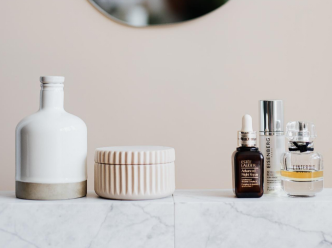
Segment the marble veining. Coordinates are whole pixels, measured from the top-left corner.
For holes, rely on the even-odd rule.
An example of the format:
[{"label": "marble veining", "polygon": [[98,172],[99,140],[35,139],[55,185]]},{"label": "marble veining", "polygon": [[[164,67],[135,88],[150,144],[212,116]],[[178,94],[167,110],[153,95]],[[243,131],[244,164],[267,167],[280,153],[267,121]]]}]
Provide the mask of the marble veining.
[{"label": "marble veining", "polygon": [[231,191],[177,191],[174,196],[175,204],[175,225],[176,231],[175,242],[177,248],[188,247],[266,247],[281,247],[285,248],[290,247],[332,247],[332,214],[329,210],[332,200],[332,190],[325,190],[325,192],[313,198],[290,198],[284,195],[278,197],[271,195],[267,195],[259,199],[239,199],[232,197]]},{"label": "marble veining", "polygon": [[10,248],[53,247],[83,247],[97,248],[101,247],[130,248],[140,247],[145,248],[203,248],[226,247],[289,248],[332,247],[332,214],[330,210],[332,203],[332,189],[324,189],[323,192],[312,198],[291,198],[284,195],[266,195],[258,199],[241,199],[235,198],[231,190],[177,190],[173,196],[157,200],[137,201],[118,201],[99,198],[94,193],[90,192],[87,197],[73,200],[53,201],[33,201],[16,199],[13,192],[0,192],[0,247]]},{"label": "marble veining", "polygon": [[99,198],[93,193],[89,193],[87,198],[83,198],[65,201],[31,201],[16,199],[7,194],[7,200],[0,196],[0,247],[23,247],[27,248],[34,247],[129,247],[156,247],[169,248],[174,247],[174,206],[172,197],[157,200],[141,201],[116,201]]}]

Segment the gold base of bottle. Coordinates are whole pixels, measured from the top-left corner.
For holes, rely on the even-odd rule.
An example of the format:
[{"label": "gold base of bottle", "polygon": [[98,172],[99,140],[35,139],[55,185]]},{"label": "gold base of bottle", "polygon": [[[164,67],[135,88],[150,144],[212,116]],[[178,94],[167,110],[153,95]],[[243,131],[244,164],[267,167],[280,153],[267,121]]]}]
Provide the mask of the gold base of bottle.
[{"label": "gold base of bottle", "polygon": [[32,183],[26,182],[16,181],[16,197],[21,199],[40,200],[56,200],[69,199],[78,198],[86,196],[87,192],[87,181],[71,183],[57,183],[53,184],[39,183]]}]

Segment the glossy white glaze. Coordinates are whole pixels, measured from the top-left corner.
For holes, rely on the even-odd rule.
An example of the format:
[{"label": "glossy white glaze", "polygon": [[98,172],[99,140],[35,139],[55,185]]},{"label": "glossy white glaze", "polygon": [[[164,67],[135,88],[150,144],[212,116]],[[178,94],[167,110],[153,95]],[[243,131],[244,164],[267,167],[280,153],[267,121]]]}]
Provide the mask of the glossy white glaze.
[{"label": "glossy white glaze", "polygon": [[16,127],[16,180],[21,182],[42,183],[61,183],[80,182],[87,179],[86,167],[87,147],[87,129],[85,124],[80,118],[68,113],[64,109],[64,98],[63,83],[58,82],[60,77],[56,77],[56,82],[52,81],[52,77],[41,78],[40,107],[39,111],[23,119]]}]

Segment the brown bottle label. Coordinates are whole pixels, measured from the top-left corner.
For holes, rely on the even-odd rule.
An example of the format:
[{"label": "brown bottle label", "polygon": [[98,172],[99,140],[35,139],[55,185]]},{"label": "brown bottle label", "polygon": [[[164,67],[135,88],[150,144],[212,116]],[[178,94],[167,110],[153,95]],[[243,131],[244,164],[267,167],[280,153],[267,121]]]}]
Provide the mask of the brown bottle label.
[{"label": "brown bottle label", "polygon": [[259,175],[259,166],[253,163],[252,160],[241,160],[240,183],[242,188],[250,188],[261,185],[260,184]]}]

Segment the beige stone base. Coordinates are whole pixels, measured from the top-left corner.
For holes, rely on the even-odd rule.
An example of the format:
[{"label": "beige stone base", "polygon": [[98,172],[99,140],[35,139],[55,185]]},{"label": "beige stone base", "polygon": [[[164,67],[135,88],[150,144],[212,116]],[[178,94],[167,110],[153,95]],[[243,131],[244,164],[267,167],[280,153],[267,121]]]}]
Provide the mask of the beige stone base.
[{"label": "beige stone base", "polygon": [[43,183],[31,183],[16,181],[16,198],[35,200],[54,200],[69,199],[78,198],[86,196],[87,190],[87,181],[72,183],[47,184]]}]

